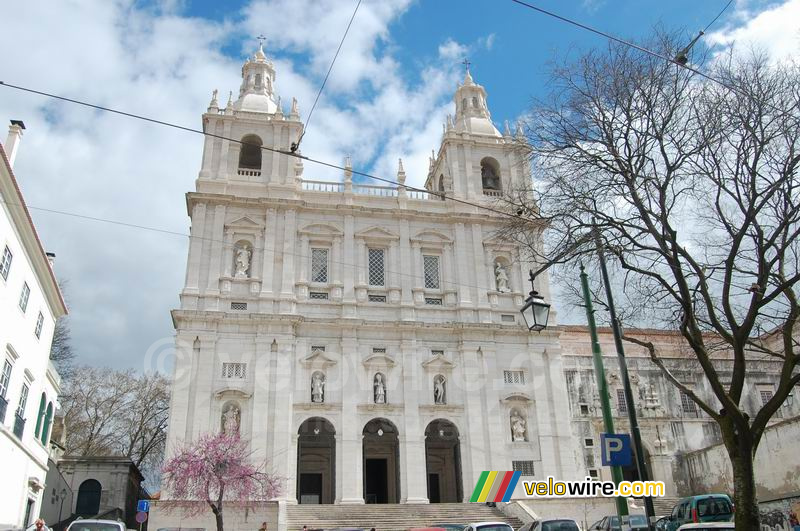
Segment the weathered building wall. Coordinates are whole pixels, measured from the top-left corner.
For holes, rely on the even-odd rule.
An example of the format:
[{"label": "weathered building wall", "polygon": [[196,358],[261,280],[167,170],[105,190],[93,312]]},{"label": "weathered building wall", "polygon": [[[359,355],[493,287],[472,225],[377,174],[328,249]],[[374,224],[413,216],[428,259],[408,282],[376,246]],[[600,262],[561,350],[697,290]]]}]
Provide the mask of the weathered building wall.
[{"label": "weathered building wall", "polygon": [[[758,496],[761,502],[800,495],[800,459],[798,455],[798,446],[800,439],[800,415],[770,426],[764,434],[756,455],[755,464]],[[708,448],[688,453],[680,457],[678,466],[682,475],[687,478],[687,483],[681,490],[681,495],[716,492],[733,493],[733,476],[730,461],[724,446],[719,444]]]}]

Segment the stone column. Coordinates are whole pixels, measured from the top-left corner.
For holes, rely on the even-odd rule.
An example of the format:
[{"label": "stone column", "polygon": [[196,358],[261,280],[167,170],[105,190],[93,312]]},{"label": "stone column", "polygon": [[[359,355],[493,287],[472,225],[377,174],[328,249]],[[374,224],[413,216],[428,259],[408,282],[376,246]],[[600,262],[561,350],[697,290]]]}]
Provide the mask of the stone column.
[{"label": "stone column", "polygon": [[195,387],[195,397],[194,412],[190,414],[196,419],[208,419],[206,425],[201,421],[193,423],[191,439],[195,439],[202,433],[209,431],[218,432],[220,428],[220,419],[213,409],[213,390],[214,375],[219,374],[220,368],[216,354],[216,335],[210,334],[203,334],[198,336],[200,342],[199,365],[204,370],[199,370],[197,374],[197,381],[192,383]]},{"label": "stone column", "polygon": [[357,266],[357,286],[363,286],[367,284],[366,257],[367,252],[366,247],[366,242],[361,237],[356,240],[356,258],[355,262]]},{"label": "stone column", "polygon": [[410,245],[409,225],[407,220],[404,219],[400,221],[400,239],[399,243],[401,270],[405,275],[400,276],[401,286],[401,306],[404,307],[402,318],[404,320],[414,320],[413,303],[413,296],[412,291],[413,279],[408,276],[411,272],[412,262],[412,257]]},{"label": "stone column", "polygon": [[223,276],[230,278],[232,275],[233,253],[233,248],[234,244],[233,239],[233,229],[227,228],[225,231],[223,258]]},{"label": "stone column", "polygon": [[265,234],[261,278],[262,282],[261,287],[261,297],[266,298],[272,298],[273,294],[274,268],[276,240],[276,209],[270,207],[266,212]]},{"label": "stone column", "polygon": [[462,309],[472,307],[469,269],[470,263],[467,257],[468,242],[466,240],[466,231],[463,223],[455,223],[455,248],[457,268],[457,280],[459,287],[459,305]]},{"label": "stone column", "polygon": [[345,337],[341,340],[342,362],[341,371],[342,417],[341,433],[337,433],[337,462],[336,477],[338,502],[344,504],[364,504],[363,487],[363,459],[362,432],[357,409],[361,387],[357,375],[361,373],[360,356],[358,350],[358,341],[354,329],[342,333]]},{"label": "stone column", "polygon": [[283,498],[292,503],[296,503],[297,432],[298,426],[294,425],[293,419],[294,385],[294,377],[296,361],[292,338],[280,338],[278,344],[276,374],[274,419],[272,435],[273,439],[272,454],[278,474],[286,478],[286,488]]},{"label": "stone column", "polygon": [[468,496],[469,486],[476,484],[480,471],[491,470],[490,460],[489,430],[485,423],[486,414],[483,409],[483,399],[480,385],[489,385],[483,373],[482,362],[477,351],[478,345],[462,343],[459,347],[460,356],[462,361],[461,380],[457,383],[461,386],[465,409],[465,426],[466,434],[461,435],[462,462],[468,461],[468,466],[463,467],[465,471],[471,470],[474,477],[468,477],[465,473],[462,479],[464,488],[464,496]]},{"label": "stone column", "polygon": [[[225,211],[226,209],[225,205],[216,205],[214,211],[213,228],[209,236],[213,240],[209,243],[211,248],[207,287],[206,293],[213,296],[219,294],[219,281],[221,273],[222,245],[222,241],[224,234]],[[219,305],[214,304],[214,309]]]},{"label": "stone column", "polygon": [[206,211],[206,203],[195,203],[193,207],[192,216],[191,234],[187,266],[185,292],[195,294],[199,293],[199,275],[201,262],[203,255],[202,251],[203,247]]},{"label": "stone column", "polygon": [[[226,139],[231,137],[232,120],[225,120],[223,128],[221,145],[219,163],[217,170],[217,178],[222,179],[227,179],[229,175],[228,168],[228,162],[231,155],[229,152],[230,150],[230,141]],[[234,162],[234,166],[238,165],[238,159]]]},{"label": "stone column", "polygon": [[343,281],[342,264],[342,237],[336,236],[333,240],[331,260],[331,280],[334,285],[341,285]]},{"label": "stone column", "polygon": [[418,396],[421,391],[417,386],[424,385],[424,377],[420,374],[420,368],[417,358],[417,350],[416,339],[404,339],[401,344],[403,389],[404,401],[404,422],[400,440],[401,472],[401,503],[428,503],[427,490],[427,479],[424,428],[420,424]]},{"label": "stone column", "polygon": [[354,247],[354,217],[351,215],[346,215],[344,221],[343,262],[348,263],[347,267],[343,267],[343,302],[346,304],[355,304],[355,294],[354,290],[355,278],[354,266],[350,265],[356,263]]},{"label": "stone column", "polygon": [[264,230],[258,230],[255,235],[254,242],[254,246],[252,255],[252,259],[250,267],[250,278],[258,278],[262,268],[261,263],[263,258],[264,236]]},{"label": "stone column", "polygon": [[487,284],[483,286],[479,284],[479,289],[483,292],[490,291],[494,291],[497,289],[495,272],[494,273],[495,264],[493,258],[493,250],[484,246],[484,258],[487,270],[485,276]]},{"label": "stone column", "polygon": [[309,243],[309,238],[307,235],[303,234],[300,241],[299,253],[297,257],[299,263],[297,268],[299,273],[298,282],[307,283],[309,279],[310,259],[311,253]]},{"label": "stone column", "polygon": [[272,461],[267,454],[267,439],[273,419],[271,417],[272,413],[269,407],[269,397],[271,389],[271,382],[269,376],[272,355],[271,351],[273,336],[259,334],[255,340],[255,355],[253,359],[253,366],[250,370],[254,381],[252,403],[251,450],[254,454],[255,462]]},{"label": "stone column", "polygon": [[411,263],[411,267],[410,272],[413,276],[413,290],[422,290],[424,285],[424,279],[423,262],[421,250],[421,244],[418,242],[412,242]]},{"label": "stone column", "polygon": [[296,248],[296,210],[287,210],[285,214],[284,229],[282,281],[280,313],[294,313],[294,307],[295,295],[294,291],[295,277],[295,263],[294,256]]}]

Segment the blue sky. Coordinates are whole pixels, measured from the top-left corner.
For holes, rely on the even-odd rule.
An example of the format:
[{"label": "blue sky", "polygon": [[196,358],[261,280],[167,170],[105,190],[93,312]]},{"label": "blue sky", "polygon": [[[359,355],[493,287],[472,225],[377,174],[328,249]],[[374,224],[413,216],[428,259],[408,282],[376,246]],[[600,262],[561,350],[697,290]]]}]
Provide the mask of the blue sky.
[{"label": "blue sky", "polygon": [[[46,248],[57,253],[56,274],[69,281],[67,293],[75,349],[82,363],[162,370],[169,359],[173,333],[169,311],[176,307],[185,272],[187,238],[53,214],[39,209],[52,209],[188,233],[184,194],[192,188],[199,168],[202,140],[194,135],[0,88],[0,120],[23,119],[27,127],[14,168]],[[355,0],[249,0],[233,2],[102,0],[65,0],[61,2],[13,2],[6,5],[0,23],[0,43],[6,52],[0,65],[0,80],[199,128],[213,89],[219,89],[221,104],[239,87],[241,62],[256,49],[256,35],[266,34],[265,50],[277,68],[276,86],[285,106],[296,96],[304,119],[355,5]],[[498,127],[523,115],[533,99],[547,94],[547,60],[607,44],[604,39],[505,0],[364,0],[303,143],[303,154],[339,164],[349,153],[357,169],[392,177],[402,156],[410,185],[423,185],[429,152],[436,148],[456,84],[463,76],[462,58],[470,58],[474,79],[487,88],[492,116]],[[656,25],[685,32],[687,41],[719,12],[727,0],[579,0],[573,1],[535,0],[536,4],[626,38],[645,36]],[[761,46],[778,58],[798,55],[800,0],[736,0],[702,43],[720,51],[732,44]],[[306,164],[305,179],[340,179],[338,172]]]}]

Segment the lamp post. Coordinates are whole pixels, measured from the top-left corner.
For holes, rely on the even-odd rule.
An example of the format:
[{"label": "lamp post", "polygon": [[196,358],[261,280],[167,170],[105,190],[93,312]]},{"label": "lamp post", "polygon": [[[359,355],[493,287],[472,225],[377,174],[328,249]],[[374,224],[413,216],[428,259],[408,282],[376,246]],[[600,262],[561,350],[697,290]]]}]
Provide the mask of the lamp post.
[{"label": "lamp post", "polygon": [[60,524],[62,517],[63,505],[67,492],[66,488],[62,488],[59,494],[60,494],[60,505],[59,512],[58,521],[56,525]]},{"label": "lamp post", "polygon": [[535,276],[532,270],[530,270],[530,280],[532,289],[521,310],[522,315],[529,330],[540,332],[546,328],[549,317],[550,309],[550,304],[546,303],[539,293],[535,290],[534,282]]}]

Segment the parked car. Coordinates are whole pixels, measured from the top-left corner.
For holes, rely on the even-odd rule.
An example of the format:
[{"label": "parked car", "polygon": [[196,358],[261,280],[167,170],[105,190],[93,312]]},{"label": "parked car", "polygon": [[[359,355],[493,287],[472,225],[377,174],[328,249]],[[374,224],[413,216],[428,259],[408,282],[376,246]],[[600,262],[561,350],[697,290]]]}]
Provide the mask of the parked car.
[{"label": "parked car", "polygon": [[704,523],[697,523],[685,524],[680,527],[678,531],[687,530],[706,530],[710,531],[721,530],[735,530],[735,524],[732,522],[708,522]]},{"label": "parked car", "polygon": [[[622,528],[620,524],[620,518],[615,515],[605,517],[601,520],[593,524],[589,528],[590,531],[620,531]],[[648,530],[647,520],[644,515],[631,515],[622,518],[628,519],[624,521],[630,522],[630,530]]]},{"label": "parked car", "polygon": [[674,507],[665,531],[677,531],[683,524],[694,523],[721,522],[730,522],[734,515],[734,507],[728,495],[724,494],[709,494],[688,497],[680,500]]},{"label": "parked car", "polygon": [[665,516],[658,519],[655,524],[655,531],[666,531],[668,525],[670,521],[670,517],[669,516]]},{"label": "parked car", "polygon": [[435,524],[431,527],[435,527],[443,529],[447,531],[463,531],[467,524],[456,524],[448,523],[446,524]]},{"label": "parked car", "polygon": [[524,525],[517,531],[580,531],[580,528],[574,519],[554,518],[534,521]]},{"label": "parked car", "polygon": [[477,522],[468,524],[464,529],[464,531],[514,531],[512,527],[508,524],[504,522]]},{"label": "parked car", "polygon": [[112,520],[86,519],[79,519],[70,523],[66,531],[126,531],[126,527],[123,522]]}]

